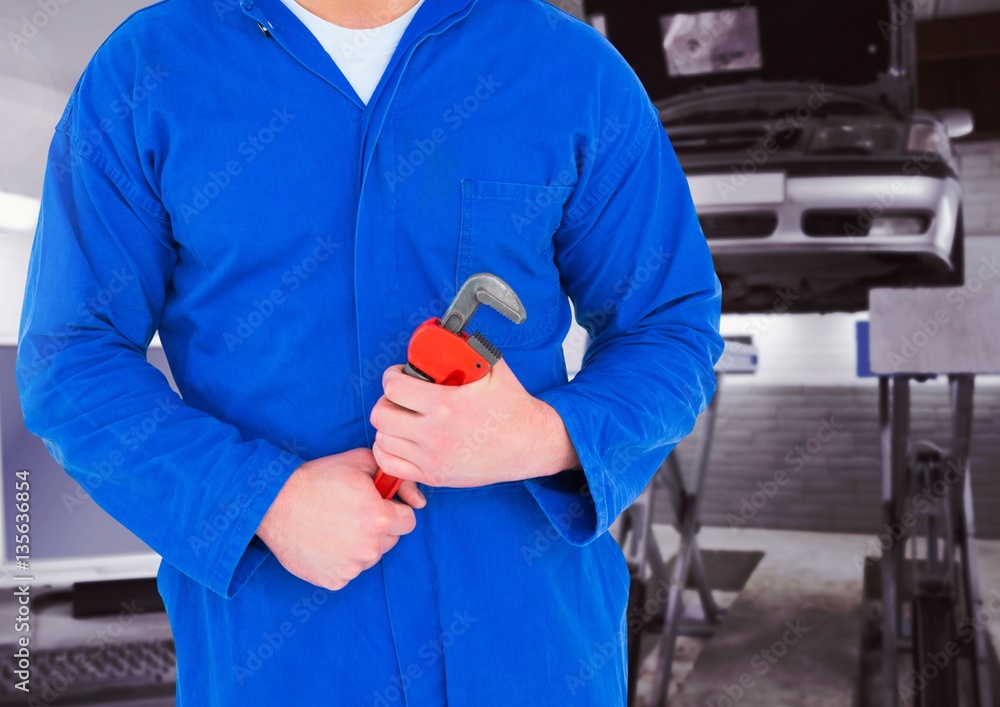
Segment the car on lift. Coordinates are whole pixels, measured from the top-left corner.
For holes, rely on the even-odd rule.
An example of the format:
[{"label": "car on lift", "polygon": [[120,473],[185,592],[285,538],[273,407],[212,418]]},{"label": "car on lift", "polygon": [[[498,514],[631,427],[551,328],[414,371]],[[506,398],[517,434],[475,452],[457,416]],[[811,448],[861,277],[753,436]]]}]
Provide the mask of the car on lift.
[{"label": "car on lift", "polygon": [[723,309],[728,312],[761,312],[776,306],[793,313],[867,310],[867,292],[872,287],[957,285],[962,283],[964,267],[959,166],[951,141],[972,131],[972,115],[960,109],[930,113],[915,107],[915,32],[912,6],[892,0],[850,0],[810,4],[799,0],[586,0],[587,19],[612,42],[635,69],[655,104],[684,171],[723,286]]}]

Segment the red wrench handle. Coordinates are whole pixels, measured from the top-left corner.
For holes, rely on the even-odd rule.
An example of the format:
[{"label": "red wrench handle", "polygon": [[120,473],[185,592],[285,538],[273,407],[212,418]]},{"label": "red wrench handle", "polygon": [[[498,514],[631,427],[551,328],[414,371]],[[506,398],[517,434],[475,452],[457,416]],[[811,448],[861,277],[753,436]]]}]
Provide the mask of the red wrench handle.
[{"label": "red wrench handle", "polygon": [[[412,336],[408,346],[408,373],[411,367],[421,372],[434,383],[454,386],[466,384],[483,378],[490,370],[491,364],[468,344],[469,335],[463,332],[456,335],[442,327],[440,319],[431,318],[419,326]],[[403,481],[378,470],[374,478],[375,486],[383,498],[391,499],[397,492]]]},{"label": "red wrench handle", "polygon": [[380,469],[378,469],[374,478],[374,483],[376,488],[383,499],[389,499],[393,498],[402,484],[403,480],[386,474]]}]

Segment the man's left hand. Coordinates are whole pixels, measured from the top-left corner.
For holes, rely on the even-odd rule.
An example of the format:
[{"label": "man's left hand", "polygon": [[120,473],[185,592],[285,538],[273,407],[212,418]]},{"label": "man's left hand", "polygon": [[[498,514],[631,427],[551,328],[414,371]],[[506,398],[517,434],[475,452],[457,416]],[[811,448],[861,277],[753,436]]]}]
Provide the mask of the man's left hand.
[{"label": "man's left hand", "polygon": [[552,475],[564,469],[579,468],[579,460],[561,418],[552,407],[528,393],[505,362],[501,359],[483,379],[463,386],[442,386],[405,375],[402,366],[390,367],[383,376],[384,393],[373,409],[370,419],[377,432],[373,449],[375,459],[385,474],[433,486],[472,487]]}]

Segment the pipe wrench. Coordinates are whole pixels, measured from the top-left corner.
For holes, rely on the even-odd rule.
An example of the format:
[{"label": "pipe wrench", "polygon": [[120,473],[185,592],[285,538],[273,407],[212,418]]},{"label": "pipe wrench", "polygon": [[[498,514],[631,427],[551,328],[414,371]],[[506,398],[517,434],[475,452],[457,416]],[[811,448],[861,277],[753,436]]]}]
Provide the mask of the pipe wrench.
[{"label": "pipe wrench", "polygon": [[[437,384],[457,386],[476,381],[484,377],[501,358],[501,352],[480,333],[469,334],[464,330],[481,303],[489,306],[516,324],[524,322],[527,315],[522,303],[511,287],[497,276],[489,273],[480,273],[470,276],[459,290],[447,310],[440,319],[432,317],[417,327],[409,342],[404,373]],[[403,481],[378,470],[374,478],[375,486],[383,498],[390,499],[395,495]]]}]

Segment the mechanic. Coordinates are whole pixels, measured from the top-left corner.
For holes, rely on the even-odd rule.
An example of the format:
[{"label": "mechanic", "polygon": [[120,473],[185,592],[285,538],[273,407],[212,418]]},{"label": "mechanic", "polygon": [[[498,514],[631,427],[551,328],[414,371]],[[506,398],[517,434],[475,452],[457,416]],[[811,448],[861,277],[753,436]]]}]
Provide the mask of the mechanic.
[{"label": "mechanic", "polygon": [[[629,66],[595,30],[541,0],[166,0],[131,15],[97,51],[72,94],[52,141],[21,326],[18,378],[28,426],[95,501],[163,557],[157,579],[177,645],[179,705],[613,705],[625,703],[625,613],[629,579],[623,556],[606,529],[640,492],[713,395],[721,293],[685,181],[654,108]],[[489,376],[465,387],[446,388],[404,376],[405,342],[428,309],[438,315],[469,274],[493,272],[512,286],[529,314],[519,327],[484,306],[472,321],[505,355]],[[580,373],[569,383],[561,344],[571,323],[570,300],[592,339]],[[144,356],[158,331],[183,402]],[[395,502],[381,499],[371,480],[378,467],[407,481]]]}]

